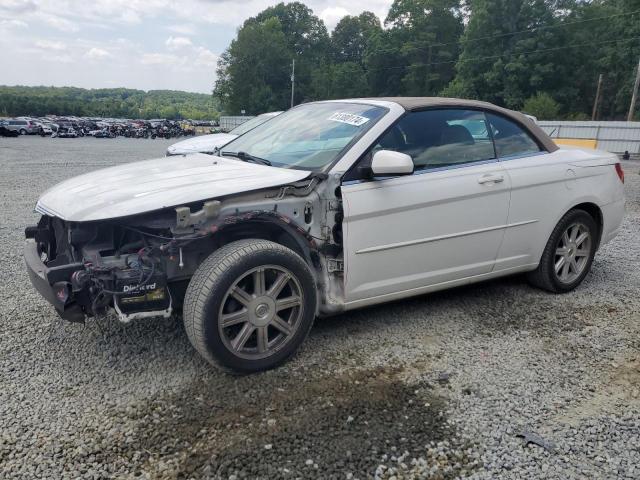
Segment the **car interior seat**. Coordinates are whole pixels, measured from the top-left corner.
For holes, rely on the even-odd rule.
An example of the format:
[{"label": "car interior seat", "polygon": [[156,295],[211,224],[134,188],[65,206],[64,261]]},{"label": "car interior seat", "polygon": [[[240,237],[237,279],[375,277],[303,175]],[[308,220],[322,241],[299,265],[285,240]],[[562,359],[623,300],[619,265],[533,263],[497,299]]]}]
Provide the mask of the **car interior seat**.
[{"label": "car interior seat", "polygon": [[456,144],[473,145],[475,142],[473,137],[467,128],[461,125],[449,125],[442,130],[440,145],[452,144]]}]

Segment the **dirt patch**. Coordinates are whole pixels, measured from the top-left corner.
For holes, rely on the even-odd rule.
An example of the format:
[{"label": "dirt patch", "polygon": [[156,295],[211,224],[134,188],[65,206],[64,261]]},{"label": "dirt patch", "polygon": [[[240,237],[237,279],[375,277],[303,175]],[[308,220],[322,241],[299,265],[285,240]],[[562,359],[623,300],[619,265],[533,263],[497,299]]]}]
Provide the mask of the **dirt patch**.
[{"label": "dirt patch", "polygon": [[[324,374],[287,377],[276,374],[229,379],[224,391],[204,379],[196,381],[183,391],[153,400],[127,413],[129,420],[137,421],[138,426],[123,453],[136,464],[136,473],[150,475],[154,478],[227,478],[233,474],[241,478],[344,478],[349,471],[357,478],[371,477],[384,454],[401,456],[406,450],[412,456],[422,456],[430,442],[450,440],[451,435],[443,413],[444,401],[433,392],[428,384],[407,385],[399,377],[400,370],[379,368],[334,376]],[[273,387],[275,375],[282,381],[279,387]],[[246,388],[247,381],[252,381],[254,388]],[[453,468],[450,478],[456,476]]]},{"label": "dirt patch", "polygon": [[558,420],[571,424],[576,424],[581,420],[587,418],[594,418],[606,414],[614,413],[622,408],[628,411],[640,411],[640,357],[618,362],[614,361],[608,377],[603,384],[593,388],[593,395],[589,398],[561,415]]}]

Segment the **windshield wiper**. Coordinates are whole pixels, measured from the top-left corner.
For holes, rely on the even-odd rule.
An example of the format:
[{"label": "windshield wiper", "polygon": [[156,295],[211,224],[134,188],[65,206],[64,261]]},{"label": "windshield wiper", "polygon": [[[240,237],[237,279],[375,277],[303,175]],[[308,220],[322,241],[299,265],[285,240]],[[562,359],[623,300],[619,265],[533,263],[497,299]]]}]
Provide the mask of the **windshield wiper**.
[{"label": "windshield wiper", "polygon": [[234,157],[246,162],[251,162],[269,166],[272,166],[272,164],[269,160],[265,159],[255,156],[243,151],[233,152],[226,151],[222,151],[220,155]]}]

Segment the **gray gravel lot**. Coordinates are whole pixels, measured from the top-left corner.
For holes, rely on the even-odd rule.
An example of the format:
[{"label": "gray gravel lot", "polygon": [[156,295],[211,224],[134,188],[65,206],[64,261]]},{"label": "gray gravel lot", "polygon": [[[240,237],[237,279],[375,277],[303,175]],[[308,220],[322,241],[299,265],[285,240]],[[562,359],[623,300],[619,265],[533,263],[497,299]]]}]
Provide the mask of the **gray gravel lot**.
[{"label": "gray gravel lot", "polygon": [[[80,325],[62,323],[30,286],[22,261],[23,227],[38,220],[32,209],[41,191],[65,178],[110,165],[162,155],[170,141],[121,139],[58,139],[0,138],[0,457],[0,478],[318,478],[551,479],[640,478],[640,162],[626,162],[627,215],[620,236],[600,251],[584,284],[572,294],[554,296],[528,287],[520,277],[476,285],[355,312],[318,322],[296,359],[279,369],[254,376],[232,377],[213,370],[191,349],[179,319],[141,321],[125,326],[112,319]],[[524,431],[537,434],[555,448],[547,450],[517,436]]]}]

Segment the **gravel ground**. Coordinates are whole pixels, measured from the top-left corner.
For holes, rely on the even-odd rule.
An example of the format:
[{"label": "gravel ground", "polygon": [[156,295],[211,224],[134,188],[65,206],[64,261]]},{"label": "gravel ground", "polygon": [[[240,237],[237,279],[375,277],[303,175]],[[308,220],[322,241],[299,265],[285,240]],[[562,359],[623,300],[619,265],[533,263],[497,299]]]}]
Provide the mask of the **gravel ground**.
[{"label": "gravel ground", "polygon": [[[40,192],[67,177],[109,165],[162,155],[169,142],[161,140],[40,139],[32,138],[0,139],[0,279],[0,478],[282,478],[587,479],[640,478],[640,189],[639,162],[626,162],[627,215],[620,236],[598,253],[591,273],[579,290],[557,297],[528,287],[519,276],[358,311],[318,322],[295,360],[272,372],[244,377],[227,376],[212,369],[191,349],[179,320],[146,320],[123,326],[112,319],[80,325],[62,323],[30,286],[22,261],[23,228],[38,218],[31,211]],[[526,438],[546,445],[546,449],[517,436],[523,433],[539,435]]]}]

